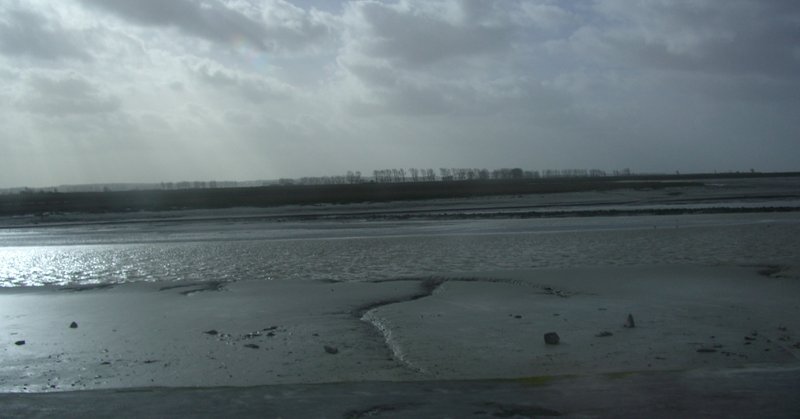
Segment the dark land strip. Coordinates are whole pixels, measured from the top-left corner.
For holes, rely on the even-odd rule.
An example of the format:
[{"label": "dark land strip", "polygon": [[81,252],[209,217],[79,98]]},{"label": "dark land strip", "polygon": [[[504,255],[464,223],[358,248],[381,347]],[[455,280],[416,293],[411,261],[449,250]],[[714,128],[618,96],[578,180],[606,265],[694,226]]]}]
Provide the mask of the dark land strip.
[{"label": "dark land strip", "polygon": [[236,188],[67,193],[49,192],[37,192],[0,195],[0,216],[27,215],[39,215],[47,213],[126,213],[140,211],[159,211],[248,207],[262,208],[289,205],[339,204],[475,197],[480,196],[514,195],[613,190],[630,188],[643,189],[655,189],[702,186],[701,182],[691,181],[637,180],[622,180],[614,178],[596,179],[549,179],[502,181],[468,181],[385,183],[369,183],[338,185],[303,185]]},{"label": "dark land strip", "polygon": [[320,417],[343,418],[385,417],[408,418],[433,417],[557,417],[672,418],[676,417],[795,418],[800,417],[800,400],[796,397],[800,384],[800,375],[796,368],[766,368],[644,372],[623,374],[599,374],[572,376],[546,376],[515,379],[449,381],[375,382],[275,385],[250,387],[172,388],[161,387],[29,394],[21,393],[0,393],[0,403],[5,418],[70,417],[187,417],[206,418],[229,417],[253,418],[270,417]]}]

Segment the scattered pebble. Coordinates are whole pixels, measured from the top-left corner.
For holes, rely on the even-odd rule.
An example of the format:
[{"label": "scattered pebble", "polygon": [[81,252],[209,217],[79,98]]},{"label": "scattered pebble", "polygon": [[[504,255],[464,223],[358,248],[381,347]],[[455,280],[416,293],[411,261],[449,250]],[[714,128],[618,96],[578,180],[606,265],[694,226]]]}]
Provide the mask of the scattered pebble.
[{"label": "scattered pebble", "polygon": [[25,340],[19,340],[15,342],[15,345],[19,346],[27,344]]},{"label": "scattered pebble", "polygon": [[246,344],[243,346],[249,348],[254,349],[259,349],[260,347],[259,345],[250,343],[248,344]]},{"label": "scattered pebble", "polygon": [[717,352],[717,350],[712,348],[701,348],[697,349],[698,354],[699,353],[712,353]]},{"label": "scattered pebble", "polygon": [[212,330],[204,331],[203,333],[214,336],[215,334],[216,336],[219,332],[217,330],[211,329]]},{"label": "scattered pebble", "polygon": [[603,331],[595,335],[597,337],[608,337],[613,335],[613,333],[608,331]]},{"label": "scattered pebble", "polygon": [[521,315],[515,315],[514,318],[519,319],[523,318],[522,317]]},{"label": "scattered pebble", "polygon": [[325,345],[324,348],[325,352],[329,354],[336,354],[339,352],[338,348],[331,346]]},{"label": "scattered pebble", "polygon": [[545,343],[551,345],[555,345],[560,343],[560,339],[559,335],[555,332],[549,332],[544,334],[544,337]]},{"label": "scattered pebble", "polygon": [[69,328],[75,329],[78,328],[78,324],[74,321],[69,325]]},{"label": "scattered pebble", "polygon": [[629,328],[635,328],[635,322],[633,317],[632,314],[628,314],[624,327]]}]

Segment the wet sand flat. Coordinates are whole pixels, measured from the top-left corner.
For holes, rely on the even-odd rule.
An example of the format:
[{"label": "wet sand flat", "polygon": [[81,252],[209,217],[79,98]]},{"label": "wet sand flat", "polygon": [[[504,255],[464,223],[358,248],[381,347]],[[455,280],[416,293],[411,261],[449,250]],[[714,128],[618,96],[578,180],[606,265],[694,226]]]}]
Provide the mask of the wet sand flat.
[{"label": "wet sand flat", "polygon": [[[105,288],[49,288],[5,289],[0,291],[0,318],[4,327],[0,336],[0,388],[4,392],[38,392],[147,387],[241,386],[371,381],[466,380],[684,370],[798,366],[800,354],[800,281],[793,267],[676,267],[650,266],[458,273],[451,276],[363,282],[244,281],[226,284],[204,283],[171,287],[149,283],[124,284]],[[543,335],[555,331],[560,337],[559,345],[546,345]],[[630,313],[635,320],[635,328],[624,327]]]}]

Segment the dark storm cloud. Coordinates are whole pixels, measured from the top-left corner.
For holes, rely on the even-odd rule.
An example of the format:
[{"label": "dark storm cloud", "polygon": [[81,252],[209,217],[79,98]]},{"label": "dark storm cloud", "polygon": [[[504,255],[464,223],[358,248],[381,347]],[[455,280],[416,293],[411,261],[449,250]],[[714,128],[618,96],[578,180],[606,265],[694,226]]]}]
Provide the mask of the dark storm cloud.
[{"label": "dark storm cloud", "polygon": [[82,60],[90,60],[90,56],[82,47],[75,34],[67,31],[56,21],[48,21],[45,17],[30,11],[19,9],[0,11],[0,53],[10,56],[25,56],[39,59],[50,60],[65,58],[70,58]]},{"label": "dark storm cloud", "polygon": [[86,3],[108,11],[140,24],[155,26],[173,26],[190,35],[199,37],[218,42],[226,42],[238,37],[243,38],[253,46],[262,49],[266,47],[264,41],[265,33],[262,27],[252,20],[240,13],[230,9],[215,1],[199,2],[188,0],[140,0],[136,1],[122,0],[82,0]]},{"label": "dark storm cloud", "polygon": [[430,63],[455,56],[497,52],[507,48],[513,32],[511,28],[504,26],[483,24],[470,20],[471,15],[480,11],[470,9],[471,14],[465,16],[464,22],[449,22],[432,14],[415,13],[395,8],[390,5],[378,3],[365,3],[359,8],[364,20],[370,27],[372,39],[365,47],[365,52],[370,55],[379,56],[401,61],[405,64],[417,65]]},{"label": "dark storm cloud", "polygon": [[599,3],[598,12],[613,23],[589,29],[583,34],[605,43],[621,55],[641,65],[673,70],[738,75],[760,75],[772,77],[795,78],[800,74],[800,50],[797,45],[800,38],[800,1],[758,1],[731,0],[722,4],[718,2],[672,2],[666,3],[611,0]]},{"label": "dark storm cloud", "polygon": [[291,98],[291,89],[286,85],[275,80],[262,78],[256,76],[240,74],[226,70],[221,67],[213,67],[208,64],[202,64],[192,69],[199,79],[203,82],[218,89],[228,90],[233,92],[240,97],[256,104],[262,103],[269,100],[285,100]]},{"label": "dark storm cloud", "polygon": [[301,48],[314,41],[324,37],[330,30],[324,22],[316,20],[307,13],[288,4],[282,4],[296,15],[291,22],[264,22],[261,16],[256,16],[231,8],[216,0],[199,1],[191,0],[139,0],[135,1],[123,0],[82,0],[83,2],[112,13],[124,19],[141,25],[173,27],[188,35],[219,43],[227,43],[244,41],[251,47],[262,50],[275,50],[285,48]]}]

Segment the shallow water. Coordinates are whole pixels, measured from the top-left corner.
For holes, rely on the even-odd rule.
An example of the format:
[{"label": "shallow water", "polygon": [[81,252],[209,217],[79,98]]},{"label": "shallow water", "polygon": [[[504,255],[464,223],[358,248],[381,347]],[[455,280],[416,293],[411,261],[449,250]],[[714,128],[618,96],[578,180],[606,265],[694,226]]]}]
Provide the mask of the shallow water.
[{"label": "shallow water", "polygon": [[111,283],[138,281],[229,281],[259,279],[324,280],[368,280],[443,274],[466,271],[611,265],[690,264],[764,264],[789,263],[799,260],[800,217],[795,214],[734,214],[726,215],[701,215],[492,220],[385,222],[179,222],[12,229],[0,231],[0,287]]}]

